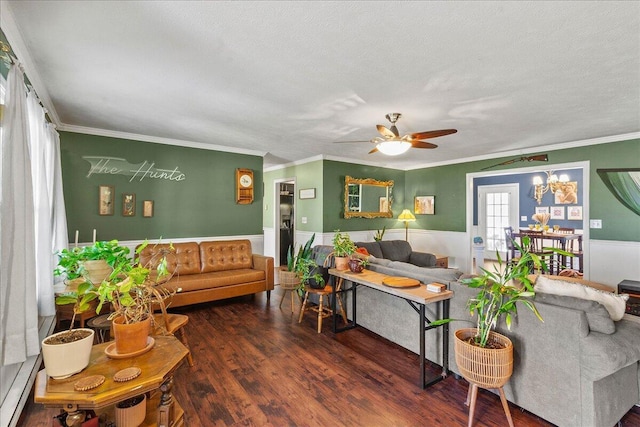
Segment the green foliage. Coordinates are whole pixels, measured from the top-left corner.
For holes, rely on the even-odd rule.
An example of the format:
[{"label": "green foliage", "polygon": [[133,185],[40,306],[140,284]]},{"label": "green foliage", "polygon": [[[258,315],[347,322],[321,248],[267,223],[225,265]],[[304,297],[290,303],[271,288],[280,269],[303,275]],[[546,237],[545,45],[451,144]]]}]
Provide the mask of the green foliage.
[{"label": "green foliage", "polygon": [[129,255],[130,251],[127,247],[120,246],[117,240],[109,241],[96,241],[92,246],[79,247],[75,247],[71,249],[64,249],[58,253],[59,261],[57,266],[54,271],[54,275],[59,276],[64,274],[70,280],[80,277],[85,273],[81,262],[91,260],[105,260],[112,268],[122,270],[125,266],[130,265]]},{"label": "green foliage", "polygon": [[384,227],[381,230],[377,230],[375,234],[374,235],[374,241],[382,241],[383,239],[383,237],[386,231],[386,226],[382,226]]},{"label": "green foliage", "polygon": [[299,247],[296,256],[293,255],[293,249],[290,245],[287,252],[287,267],[288,271],[294,271],[298,272],[299,268],[300,260],[307,260],[311,258],[313,241],[315,240],[315,232],[310,239],[304,245]]},{"label": "green foliage", "polygon": [[[95,313],[100,313],[103,307],[110,304],[113,309],[110,315],[110,319],[122,316],[127,324],[143,320],[153,313],[153,304],[171,294],[158,283],[168,279],[172,276],[168,273],[166,255],[175,249],[170,245],[168,250],[161,251],[144,266],[140,264],[139,255],[142,250],[149,245],[146,240],[136,251],[135,259],[128,258],[120,259],[112,265],[114,270],[107,279],[97,286],[87,281],[79,285],[77,291],[66,293],[56,298],[56,304],[74,304],[74,314],[80,313],[89,309],[90,302],[96,299],[100,300]],[[113,253],[129,253],[128,248],[114,248],[113,241],[109,243]],[[150,268],[155,265],[156,274],[152,278]]]},{"label": "green foliage", "polygon": [[[520,254],[520,258],[504,263],[498,252],[496,252],[498,262],[493,271],[482,269],[483,274],[460,281],[468,287],[478,289],[478,294],[473,298],[469,299],[467,306],[471,316],[477,315],[477,334],[474,339],[477,346],[486,347],[490,333],[497,325],[500,319],[504,317],[505,323],[510,331],[513,318],[517,315],[517,303],[521,303],[532,311],[538,319],[543,320],[534,303],[531,299],[535,294],[533,286],[529,278],[529,274],[534,271],[548,273],[548,266],[537,254],[527,251],[531,239],[525,235],[522,248],[517,242],[513,242]],[[545,248],[545,251],[554,252],[567,256],[572,256],[568,253],[554,248]],[[431,323],[437,325],[449,322],[454,319],[445,319]]]},{"label": "green foliage", "polygon": [[353,254],[357,249],[354,243],[351,239],[348,233],[341,233],[340,230],[335,230],[335,234],[332,241],[334,249],[333,255],[339,257],[347,257]]}]

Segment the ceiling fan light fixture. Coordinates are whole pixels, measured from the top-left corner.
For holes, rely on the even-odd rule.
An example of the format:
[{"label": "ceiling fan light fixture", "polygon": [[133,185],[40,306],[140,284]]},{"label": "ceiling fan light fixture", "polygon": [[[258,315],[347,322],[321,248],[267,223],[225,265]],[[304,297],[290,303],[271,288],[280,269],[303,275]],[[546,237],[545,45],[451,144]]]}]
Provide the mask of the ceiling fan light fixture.
[{"label": "ceiling fan light fixture", "polygon": [[386,155],[393,156],[399,155],[405,153],[412,145],[411,143],[403,140],[387,140],[377,144],[376,147],[380,152]]}]

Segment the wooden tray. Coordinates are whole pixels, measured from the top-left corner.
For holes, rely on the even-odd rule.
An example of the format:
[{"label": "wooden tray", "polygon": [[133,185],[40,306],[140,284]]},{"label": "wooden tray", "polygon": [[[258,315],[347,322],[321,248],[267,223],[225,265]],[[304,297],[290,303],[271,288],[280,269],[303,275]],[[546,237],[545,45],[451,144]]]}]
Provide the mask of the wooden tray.
[{"label": "wooden tray", "polygon": [[382,284],[390,287],[400,288],[404,288],[415,287],[420,286],[420,281],[415,279],[404,277],[387,277],[382,280]]}]

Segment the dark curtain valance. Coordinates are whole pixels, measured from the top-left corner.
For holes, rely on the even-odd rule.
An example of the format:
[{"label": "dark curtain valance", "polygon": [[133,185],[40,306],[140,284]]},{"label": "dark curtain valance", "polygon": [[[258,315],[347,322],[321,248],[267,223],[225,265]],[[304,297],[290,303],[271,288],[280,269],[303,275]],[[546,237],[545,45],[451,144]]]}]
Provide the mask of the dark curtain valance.
[{"label": "dark curtain valance", "polygon": [[598,174],[609,189],[621,203],[640,216],[640,168],[632,169],[597,169]]}]

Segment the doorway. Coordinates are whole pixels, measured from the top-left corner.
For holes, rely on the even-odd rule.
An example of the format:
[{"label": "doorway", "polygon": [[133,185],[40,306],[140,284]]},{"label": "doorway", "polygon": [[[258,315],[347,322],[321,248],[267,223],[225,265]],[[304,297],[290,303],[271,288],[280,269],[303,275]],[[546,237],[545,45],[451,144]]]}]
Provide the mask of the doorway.
[{"label": "doorway", "polygon": [[278,209],[276,209],[276,223],[278,231],[276,254],[278,258],[278,265],[287,265],[287,252],[290,247],[295,247],[295,181],[276,182],[276,198],[278,201]]},{"label": "doorway", "polygon": [[485,258],[494,259],[496,251],[500,251],[500,256],[504,259],[506,256],[506,242],[504,228],[509,226],[516,230],[518,229],[519,221],[519,184],[501,184],[499,185],[487,185],[478,187],[478,233],[483,239],[485,247]]}]

